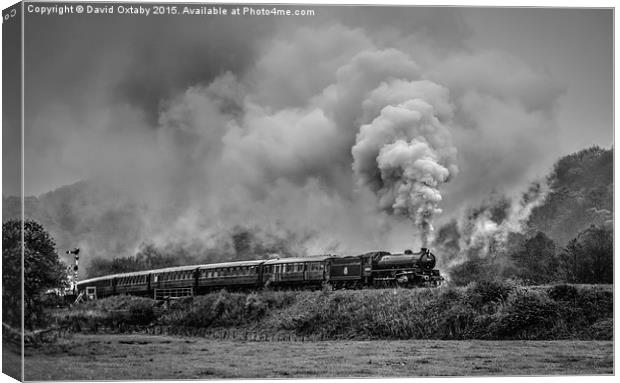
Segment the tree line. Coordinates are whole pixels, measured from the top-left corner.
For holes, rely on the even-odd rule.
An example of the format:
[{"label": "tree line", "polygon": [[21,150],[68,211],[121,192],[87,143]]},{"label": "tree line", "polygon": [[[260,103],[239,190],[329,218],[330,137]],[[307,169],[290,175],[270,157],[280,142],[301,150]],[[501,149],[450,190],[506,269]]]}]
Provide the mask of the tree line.
[{"label": "tree line", "polygon": [[542,231],[529,236],[513,233],[509,248],[486,257],[479,256],[474,252],[463,262],[454,266],[450,270],[450,277],[455,284],[465,285],[473,281],[496,279],[513,279],[518,280],[525,284],[533,285],[555,283],[579,283],[596,284],[613,283],[613,231],[611,227],[593,225],[578,234],[575,238],[571,239],[566,246],[559,246]]}]

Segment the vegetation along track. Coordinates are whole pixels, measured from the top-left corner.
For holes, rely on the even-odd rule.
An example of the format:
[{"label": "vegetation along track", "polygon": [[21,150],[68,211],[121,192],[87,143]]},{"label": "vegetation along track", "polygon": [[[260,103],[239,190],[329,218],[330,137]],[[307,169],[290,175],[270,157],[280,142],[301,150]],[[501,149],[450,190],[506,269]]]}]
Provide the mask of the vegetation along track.
[{"label": "vegetation along track", "polygon": [[553,340],[558,339],[611,340],[613,335],[613,289],[608,285],[564,285],[529,287],[503,282],[476,282],[464,287],[447,287],[439,289],[396,289],[317,291],[265,291],[258,293],[231,293],[225,291],[168,302],[129,296],[119,296],[88,302],[52,313],[57,327],[84,332],[113,332],[140,331],[145,333],[154,328],[165,328],[165,333],[198,335],[226,333],[245,334],[242,339],[294,339],[305,338],[326,340],[343,339],[418,339]]}]

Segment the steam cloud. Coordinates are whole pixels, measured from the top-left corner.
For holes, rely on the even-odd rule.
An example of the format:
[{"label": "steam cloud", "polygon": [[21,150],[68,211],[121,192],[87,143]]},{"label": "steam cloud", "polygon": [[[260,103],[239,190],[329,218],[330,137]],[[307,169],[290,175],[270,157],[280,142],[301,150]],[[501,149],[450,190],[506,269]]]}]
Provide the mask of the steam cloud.
[{"label": "steam cloud", "polygon": [[[224,72],[160,100],[157,119],[134,103],[111,103],[107,97],[90,100],[78,111],[69,104],[38,110],[31,121],[30,148],[46,148],[41,153],[25,153],[34,174],[52,163],[75,177],[96,179],[88,201],[80,203],[73,227],[88,227],[89,232],[110,239],[125,238],[107,249],[103,239],[89,249],[92,254],[103,256],[132,255],[144,241],[158,245],[179,244],[198,254],[223,247],[224,237],[240,227],[252,228],[253,238],[286,239],[296,254],[335,252],[352,253],[381,249],[397,251],[431,242],[433,222],[457,217],[494,191],[515,195],[535,177],[544,174],[557,154],[550,149],[555,130],[553,106],[562,89],[546,74],[503,52],[480,52],[459,48],[448,54],[433,38],[378,32],[379,28],[364,30],[332,22],[322,27],[284,27],[256,43],[252,59],[234,72]],[[118,235],[105,222],[110,210],[125,212],[121,217],[132,229],[130,238]],[[420,228],[421,241],[412,243],[411,221]]]},{"label": "steam cloud", "polygon": [[[353,168],[361,183],[368,186],[378,195],[380,207],[384,210],[409,217],[421,229],[422,245],[426,248],[432,227],[432,220],[435,214],[442,213],[438,206],[442,198],[438,186],[457,173],[456,158],[456,149],[452,146],[448,129],[441,123],[434,107],[424,97],[428,89],[430,95],[437,94],[443,96],[448,93],[435,84],[426,82],[398,82],[383,87],[378,94],[394,94],[397,90],[400,97],[410,99],[400,104],[385,106],[378,117],[368,124],[362,126],[355,145],[352,149],[354,159]],[[436,101],[447,104],[447,100],[439,96]]]}]

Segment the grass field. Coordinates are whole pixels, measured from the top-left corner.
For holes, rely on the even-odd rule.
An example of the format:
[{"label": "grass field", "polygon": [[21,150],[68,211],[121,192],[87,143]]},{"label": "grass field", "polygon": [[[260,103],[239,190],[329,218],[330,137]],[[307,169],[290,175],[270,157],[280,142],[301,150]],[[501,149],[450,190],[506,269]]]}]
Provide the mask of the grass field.
[{"label": "grass field", "polygon": [[582,375],[613,374],[613,343],[609,341],[444,341],[437,340],[363,341],[285,342],[266,342],[216,341],[198,338],[134,335],[76,335],[52,345],[26,349],[26,380],[154,379],[271,378],[359,377],[463,376],[480,375]]}]

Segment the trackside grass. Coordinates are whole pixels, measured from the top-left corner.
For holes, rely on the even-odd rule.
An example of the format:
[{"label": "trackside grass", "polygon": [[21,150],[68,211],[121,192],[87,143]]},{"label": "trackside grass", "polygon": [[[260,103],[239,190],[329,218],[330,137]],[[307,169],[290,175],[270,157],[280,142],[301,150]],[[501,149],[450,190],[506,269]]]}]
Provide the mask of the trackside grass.
[{"label": "trackside grass", "polygon": [[322,339],[345,339],[358,340],[381,339],[433,339],[456,340],[470,339],[493,340],[553,340],[560,339],[611,340],[613,336],[613,291],[609,286],[581,286],[563,285],[539,287],[526,287],[506,282],[477,282],[464,287],[443,287],[439,289],[400,289],[313,291],[265,291],[257,293],[234,293],[223,291],[164,304],[147,298],[129,297],[114,297],[90,302],[53,314],[58,325],[96,331],[97,327],[120,328],[124,325],[143,326],[165,326],[173,328],[241,329],[255,333],[285,332]]}]

